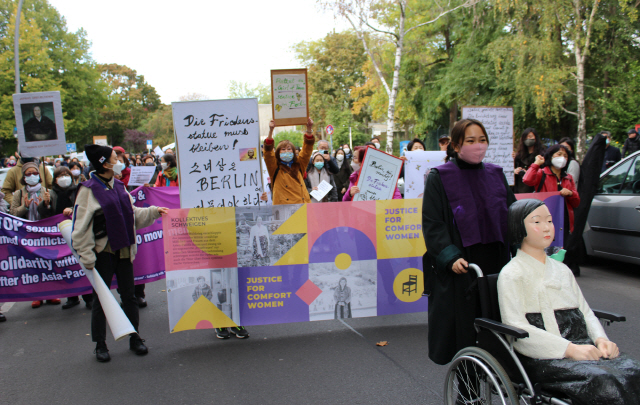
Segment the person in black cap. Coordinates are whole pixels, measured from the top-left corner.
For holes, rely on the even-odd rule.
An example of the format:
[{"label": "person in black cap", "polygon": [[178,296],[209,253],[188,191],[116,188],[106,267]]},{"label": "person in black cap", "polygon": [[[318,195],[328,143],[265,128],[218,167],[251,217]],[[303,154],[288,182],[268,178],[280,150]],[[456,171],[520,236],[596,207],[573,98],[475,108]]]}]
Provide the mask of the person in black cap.
[{"label": "person in black cap", "polygon": [[440,151],[447,151],[447,148],[450,143],[450,139],[448,135],[441,135],[439,138],[439,143]]},{"label": "person in black cap", "polygon": [[[79,185],[73,213],[72,245],[77,252],[80,260],[89,271],[95,267],[107,286],[111,285],[114,273],[117,279],[123,309],[133,326],[138,331],[139,318],[138,307],[134,293],[134,279],[132,263],[137,252],[136,229],[149,226],[163,214],[167,213],[169,209],[152,206],[145,208],[136,207],[122,182],[113,177],[121,172],[124,166],[117,158],[112,148],[99,145],[85,145],[85,152],[95,171],[91,173],[91,179]],[[110,360],[106,342],[106,318],[97,295],[94,291],[91,321],[92,339],[96,344],[95,354],[98,361],[105,362]],[[130,349],[138,355],[145,355],[149,351],[137,332],[130,335]]]},{"label": "person in black cap", "polygon": [[631,155],[640,149],[640,140],[638,136],[638,133],[634,127],[628,131],[628,137],[625,141],[622,151],[622,156],[624,159],[627,155]]}]

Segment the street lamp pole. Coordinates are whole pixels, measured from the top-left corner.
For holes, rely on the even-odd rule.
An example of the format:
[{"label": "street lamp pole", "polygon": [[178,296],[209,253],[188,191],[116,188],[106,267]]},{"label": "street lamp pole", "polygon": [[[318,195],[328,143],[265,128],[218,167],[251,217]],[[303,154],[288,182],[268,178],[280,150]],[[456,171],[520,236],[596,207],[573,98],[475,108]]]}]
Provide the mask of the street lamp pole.
[{"label": "street lamp pole", "polygon": [[20,93],[20,85],[19,50],[19,32],[21,12],[22,7],[23,3],[23,0],[19,0],[17,11],[16,20],[15,32],[14,39],[14,53],[15,75],[15,93],[18,94]]}]

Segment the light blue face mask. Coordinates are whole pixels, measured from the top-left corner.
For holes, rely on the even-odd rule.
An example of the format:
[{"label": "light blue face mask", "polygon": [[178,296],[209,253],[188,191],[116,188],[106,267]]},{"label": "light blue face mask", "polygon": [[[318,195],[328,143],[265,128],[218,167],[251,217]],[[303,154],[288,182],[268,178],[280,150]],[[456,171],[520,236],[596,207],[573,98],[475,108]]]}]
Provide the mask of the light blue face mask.
[{"label": "light blue face mask", "polygon": [[324,166],[324,162],[315,162],[314,165],[315,166],[317,170],[321,170]]},{"label": "light blue face mask", "polygon": [[292,152],[281,152],[280,155],[280,157],[282,161],[287,163],[292,161],[294,156],[294,153]]}]

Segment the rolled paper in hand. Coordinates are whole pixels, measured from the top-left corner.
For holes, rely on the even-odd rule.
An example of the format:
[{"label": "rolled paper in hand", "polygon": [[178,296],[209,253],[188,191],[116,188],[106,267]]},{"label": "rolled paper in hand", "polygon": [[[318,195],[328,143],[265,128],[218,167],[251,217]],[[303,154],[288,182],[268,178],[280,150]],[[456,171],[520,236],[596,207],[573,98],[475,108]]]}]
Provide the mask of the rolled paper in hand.
[{"label": "rolled paper in hand", "polygon": [[115,340],[118,341],[127,337],[132,333],[136,333],[136,331],[106,284],[95,268],[89,271],[85,268],[80,259],[71,242],[72,224],[71,220],[66,220],[58,224],[62,235],[81,267],[96,292],[108,323]]}]

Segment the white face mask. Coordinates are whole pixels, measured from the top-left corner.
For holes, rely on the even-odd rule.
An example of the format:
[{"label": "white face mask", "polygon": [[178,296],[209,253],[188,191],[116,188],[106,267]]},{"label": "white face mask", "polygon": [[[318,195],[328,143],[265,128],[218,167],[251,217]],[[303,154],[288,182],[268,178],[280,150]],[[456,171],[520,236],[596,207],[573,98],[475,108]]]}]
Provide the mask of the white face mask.
[{"label": "white face mask", "polygon": [[71,172],[74,177],[78,177],[81,173],[81,171],[77,169],[73,169],[72,171],[71,169]]},{"label": "white face mask", "polygon": [[567,159],[563,157],[555,157],[554,159],[553,157],[551,162],[553,166],[557,169],[561,169],[564,168],[567,162]]},{"label": "white face mask", "polygon": [[345,147],[344,151],[346,154],[350,153],[350,149],[346,148]]},{"label": "white face mask", "polygon": [[40,177],[38,174],[34,174],[34,175],[27,176],[25,177],[25,181],[28,185],[33,186],[34,186],[40,182]]},{"label": "white face mask", "polygon": [[380,148],[380,144],[376,142],[374,142],[374,146],[378,149]]},{"label": "white face mask", "polygon": [[122,171],[123,170],[125,166],[123,162],[118,161],[113,167],[112,169],[116,175],[121,175]]},{"label": "white face mask", "polygon": [[72,181],[70,176],[62,176],[60,177],[58,177],[57,181],[58,185],[62,188],[66,188],[70,186]]},{"label": "white face mask", "polygon": [[336,156],[336,160],[342,162],[344,159],[344,155],[341,154]]},{"label": "white face mask", "polygon": [[168,166],[168,164],[164,162],[161,163],[162,169],[162,170],[166,170]]},{"label": "white face mask", "polygon": [[353,162],[352,161],[351,166],[354,171],[359,171],[360,167],[361,166],[357,163]]}]

